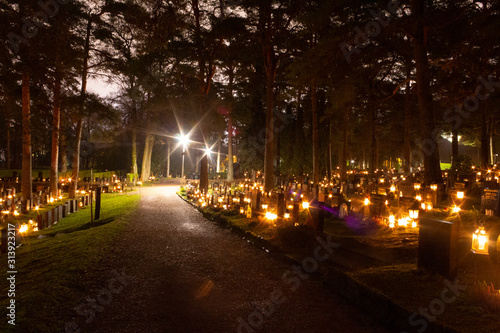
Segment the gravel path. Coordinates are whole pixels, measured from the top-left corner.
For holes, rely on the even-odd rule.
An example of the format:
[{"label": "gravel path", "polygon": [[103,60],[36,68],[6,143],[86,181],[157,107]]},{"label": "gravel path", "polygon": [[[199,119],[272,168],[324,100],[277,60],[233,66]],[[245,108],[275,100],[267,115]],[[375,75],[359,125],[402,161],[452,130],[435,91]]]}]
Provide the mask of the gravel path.
[{"label": "gravel path", "polygon": [[200,213],[175,195],[178,186],[141,188],[142,197],[140,206],[106,263],[99,269],[110,268],[134,279],[112,280],[108,269],[111,284],[106,283],[95,308],[95,317],[81,327],[83,332],[165,332],[348,332],[388,332],[365,315],[322,288],[320,281],[301,272],[304,281],[291,271],[293,266],[272,257],[229,231],[219,227],[202,217]]}]

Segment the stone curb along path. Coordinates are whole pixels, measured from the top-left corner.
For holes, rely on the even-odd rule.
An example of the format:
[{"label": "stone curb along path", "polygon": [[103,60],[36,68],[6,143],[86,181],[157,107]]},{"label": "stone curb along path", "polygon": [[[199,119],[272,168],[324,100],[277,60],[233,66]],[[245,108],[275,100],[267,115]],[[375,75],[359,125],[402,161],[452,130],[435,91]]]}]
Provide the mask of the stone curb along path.
[{"label": "stone curb along path", "polygon": [[[398,305],[395,301],[379,291],[368,286],[356,280],[338,268],[340,266],[335,263],[335,256],[330,256],[327,261],[320,264],[329,266],[311,273],[311,275],[321,278],[327,288],[341,296],[349,302],[376,318],[396,332],[420,332],[458,333],[460,332],[443,324],[437,321],[433,322],[428,322],[428,326],[424,329],[418,330],[410,325],[409,318],[413,312]],[[215,217],[205,212],[199,207],[178,194],[179,197],[202,213],[205,218],[215,223],[221,227],[225,228],[272,255],[291,264],[298,265],[302,264],[300,259],[290,254],[284,253],[281,248],[262,238],[231,224],[228,220],[220,216]]]}]

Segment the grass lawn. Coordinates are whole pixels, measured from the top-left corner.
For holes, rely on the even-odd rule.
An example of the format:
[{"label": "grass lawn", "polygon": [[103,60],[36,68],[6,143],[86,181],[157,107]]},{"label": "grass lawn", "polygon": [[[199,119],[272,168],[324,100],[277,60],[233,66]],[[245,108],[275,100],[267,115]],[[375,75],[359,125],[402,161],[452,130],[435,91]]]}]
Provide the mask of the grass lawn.
[{"label": "grass lawn", "polygon": [[[98,280],[103,278],[99,263],[105,256],[110,247],[129,221],[128,215],[137,207],[140,197],[136,194],[127,195],[113,194],[103,194],[101,220],[90,225],[90,211],[88,207],[68,216],[52,227],[29,235],[22,240],[22,246],[16,249],[16,289],[15,293],[16,315],[16,324],[15,328],[7,323],[6,310],[8,303],[7,295],[8,289],[5,269],[1,275],[1,291],[2,295],[0,303],[2,319],[0,325],[0,332],[63,332],[65,321],[74,314],[74,309],[85,295],[86,289]],[[3,253],[0,257],[2,264],[7,265],[7,255]]]}]

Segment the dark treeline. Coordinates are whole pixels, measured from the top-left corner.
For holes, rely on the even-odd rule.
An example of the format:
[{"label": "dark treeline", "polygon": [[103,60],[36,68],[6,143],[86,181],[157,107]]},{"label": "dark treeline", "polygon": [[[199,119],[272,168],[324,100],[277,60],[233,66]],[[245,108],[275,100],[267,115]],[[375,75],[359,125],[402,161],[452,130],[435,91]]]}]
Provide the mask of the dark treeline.
[{"label": "dark treeline", "polygon": [[[441,176],[439,163],[462,160],[460,146],[479,147],[479,162],[483,168],[493,163],[498,124],[500,29],[500,2],[490,0],[397,1],[253,0],[126,0],[46,0],[38,1],[0,1],[0,33],[3,41],[0,54],[0,167],[22,168],[26,173],[34,167],[51,167],[51,179],[56,180],[59,172],[81,168],[124,169],[146,180],[151,174],[166,173],[167,147],[176,145],[174,136],[181,131],[191,133],[190,157],[201,162],[202,174],[208,162],[201,152],[202,145],[222,146],[222,159],[231,180],[234,176],[232,155],[236,156],[240,170],[260,170],[264,172],[266,189],[273,188],[273,175],[309,175],[315,183],[324,176],[339,173],[344,178],[349,167],[365,168],[373,173],[376,169],[394,167],[406,171],[424,168],[426,183],[438,181]],[[106,99],[88,92],[89,79],[112,82],[119,89]],[[438,145],[450,145],[450,154],[440,157]]]}]

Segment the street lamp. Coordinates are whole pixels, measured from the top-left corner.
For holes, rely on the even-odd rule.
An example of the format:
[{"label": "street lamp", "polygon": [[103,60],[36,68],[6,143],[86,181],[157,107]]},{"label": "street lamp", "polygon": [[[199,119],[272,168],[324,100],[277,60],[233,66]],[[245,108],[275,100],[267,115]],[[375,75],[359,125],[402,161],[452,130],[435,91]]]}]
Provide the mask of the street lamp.
[{"label": "street lamp", "polygon": [[184,178],[185,157],[185,153],[187,146],[189,143],[190,142],[189,135],[184,135],[181,131],[181,133],[178,138],[180,145],[181,143],[183,147],[182,156],[181,177],[182,178]]}]

